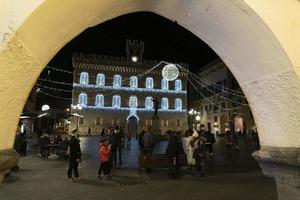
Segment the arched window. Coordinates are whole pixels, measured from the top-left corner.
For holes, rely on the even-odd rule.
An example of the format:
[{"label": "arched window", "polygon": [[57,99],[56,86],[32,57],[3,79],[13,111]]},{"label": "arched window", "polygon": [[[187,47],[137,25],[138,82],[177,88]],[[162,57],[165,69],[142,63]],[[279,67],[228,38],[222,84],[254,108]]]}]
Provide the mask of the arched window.
[{"label": "arched window", "polygon": [[162,79],[161,84],[161,89],[164,90],[168,90],[169,89],[169,85],[167,80],[166,79]]},{"label": "arched window", "polygon": [[146,80],[146,88],[149,89],[153,89],[153,78],[151,77],[147,77]]},{"label": "arched window", "polygon": [[122,79],[120,75],[114,75],[113,82],[113,87],[121,87],[121,85]]},{"label": "arched window", "polygon": [[100,94],[98,94],[97,96],[96,94],[95,105],[95,106],[102,107],[104,106],[104,95]]},{"label": "arched window", "polygon": [[96,85],[99,86],[104,86],[105,84],[105,75],[101,73],[99,73],[98,75],[97,73]]},{"label": "arched window", "polygon": [[161,109],[168,109],[169,107],[169,105],[168,98],[165,97],[161,99]]},{"label": "arched window", "polygon": [[112,101],[112,107],[119,108],[121,107],[121,97],[118,95],[114,95]]},{"label": "arched window", "polygon": [[132,76],[131,78],[130,76],[130,87],[133,88],[137,88],[138,86],[138,78],[136,76]]},{"label": "arched window", "polygon": [[87,104],[87,94],[85,93],[80,93],[79,97],[78,102],[79,105],[86,106]]},{"label": "arched window", "polygon": [[146,96],[145,103],[145,108],[148,109],[153,109],[153,103],[152,98],[153,97],[149,96],[147,98]]},{"label": "arched window", "polygon": [[180,98],[176,98],[175,101],[175,110],[182,110],[182,100]]},{"label": "arched window", "polygon": [[81,72],[80,77],[80,84],[88,84],[89,82],[89,76],[87,72]]},{"label": "arched window", "polygon": [[129,101],[129,107],[132,108],[137,108],[137,97],[135,96],[130,96]]},{"label": "arched window", "polygon": [[178,80],[175,80],[175,90],[177,91],[181,91],[182,89],[182,83],[180,79],[176,79]]}]

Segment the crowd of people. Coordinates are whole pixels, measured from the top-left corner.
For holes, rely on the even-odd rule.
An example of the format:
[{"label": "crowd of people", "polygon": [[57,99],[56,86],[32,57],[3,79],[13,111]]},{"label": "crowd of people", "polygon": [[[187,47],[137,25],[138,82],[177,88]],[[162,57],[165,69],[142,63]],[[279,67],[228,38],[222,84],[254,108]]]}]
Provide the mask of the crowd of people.
[{"label": "crowd of people", "polygon": [[[179,162],[179,158],[181,155],[185,155],[189,169],[197,172],[201,177],[203,174],[203,160],[207,158],[212,158],[214,154],[214,145],[216,141],[215,135],[209,130],[205,130],[203,126],[198,129],[185,132],[181,130],[175,131],[168,131],[168,144],[165,153],[169,161],[169,174],[170,178],[178,177],[180,167]],[[107,129],[101,129],[98,155],[100,164],[97,176],[101,179],[111,177],[112,169],[117,166],[122,166],[122,150],[125,146],[125,140],[129,148],[131,144],[131,137],[126,140],[124,132],[116,125]],[[56,135],[51,139],[48,134],[39,134],[38,142],[40,149],[40,156],[46,160],[50,156],[50,144],[59,145],[62,156],[65,160],[69,159],[69,165],[67,173],[68,178],[72,180],[79,178],[78,166],[81,161],[81,152],[79,135],[74,132],[69,136],[63,138],[59,135]],[[140,154],[145,154],[152,155],[158,140],[157,134],[153,133],[151,126],[144,127],[137,137],[140,150]],[[238,151],[240,146],[239,142],[242,135],[240,131],[231,132],[230,130],[227,130],[224,136],[224,141],[226,152],[226,158],[230,159],[233,151]],[[16,136],[15,147],[16,151],[21,155],[26,155],[26,139],[25,134],[18,131]],[[251,143],[254,148],[259,149],[259,144],[258,135],[255,128],[251,133]],[[91,136],[91,130],[89,127],[88,136]],[[147,173],[151,171],[151,169],[146,169]],[[72,173],[74,173],[74,177],[73,179]]]}]

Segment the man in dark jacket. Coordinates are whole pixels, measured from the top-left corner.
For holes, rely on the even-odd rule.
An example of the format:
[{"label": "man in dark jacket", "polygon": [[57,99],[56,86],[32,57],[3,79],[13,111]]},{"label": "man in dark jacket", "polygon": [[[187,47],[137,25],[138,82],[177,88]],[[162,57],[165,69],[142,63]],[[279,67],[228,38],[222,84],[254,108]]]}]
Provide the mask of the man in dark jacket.
[{"label": "man in dark jacket", "polygon": [[78,165],[81,161],[81,152],[80,145],[78,140],[73,133],[69,142],[69,151],[70,149],[69,158],[69,166],[67,174],[69,179],[73,180],[72,175],[72,171],[74,171],[75,178],[79,180]]},{"label": "man in dark jacket", "polygon": [[181,138],[179,134],[175,132],[171,132],[173,133],[170,133],[170,140],[167,147],[166,152],[166,154],[169,159],[170,164],[169,167],[169,177],[172,178],[176,178],[178,177],[179,167],[180,167],[178,162],[179,160],[179,155],[184,153]]}]

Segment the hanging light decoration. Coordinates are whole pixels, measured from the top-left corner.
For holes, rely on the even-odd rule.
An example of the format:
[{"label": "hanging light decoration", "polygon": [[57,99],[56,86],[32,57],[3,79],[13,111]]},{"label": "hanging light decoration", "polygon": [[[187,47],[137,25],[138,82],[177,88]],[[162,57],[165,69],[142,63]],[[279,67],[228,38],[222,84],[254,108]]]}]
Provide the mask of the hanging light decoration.
[{"label": "hanging light decoration", "polygon": [[168,81],[173,81],[178,77],[179,73],[179,71],[177,67],[175,66],[177,65],[172,64],[168,64],[165,66],[164,67],[162,71],[162,74],[163,78],[167,80]]}]

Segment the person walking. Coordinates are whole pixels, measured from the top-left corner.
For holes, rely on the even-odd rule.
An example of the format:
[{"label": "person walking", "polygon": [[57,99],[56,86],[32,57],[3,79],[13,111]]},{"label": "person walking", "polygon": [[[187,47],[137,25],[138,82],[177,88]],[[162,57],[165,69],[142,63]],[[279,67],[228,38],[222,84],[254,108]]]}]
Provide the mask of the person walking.
[{"label": "person walking", "polygon": [[[109,171],[109,159],[111,151],[111,147],[108,145],[108,141],[107,139],[103,141],[102,141],[99,146],[99,154],[100,166],[98,172],[98,178],[106,177],[108,175]],[[103,171],[103,176],[102,174]]]},{"label": "person walking", "polygon": [[67,173],[67,175],[70,180],[74,180],[72,177],[72,173],[74,170],[75,179],[80,179],[79,177],[78,166],[81,161],[81,152],[80,145],[78,140],[74,134],[72,134],[70,139],[69,142],[69,167]]}]

